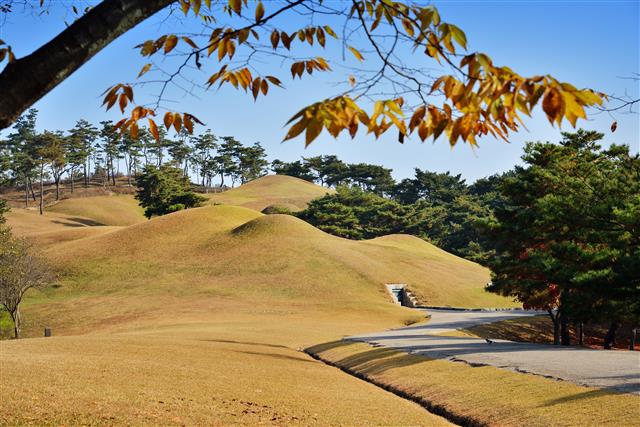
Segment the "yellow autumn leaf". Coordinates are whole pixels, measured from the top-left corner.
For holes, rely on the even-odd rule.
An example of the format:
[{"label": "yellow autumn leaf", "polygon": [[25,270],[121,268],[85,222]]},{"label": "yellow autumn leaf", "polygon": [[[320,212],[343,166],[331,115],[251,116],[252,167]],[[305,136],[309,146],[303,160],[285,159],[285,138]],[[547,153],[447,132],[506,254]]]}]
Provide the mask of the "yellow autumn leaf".
[{"label": "yellow autumn leaf", "polygon": [[173,50],[177,44],[178,40],[177,36],[172,34],[168,36],[165,42],[164,47],[164,53],[167,54]]},{"label": "yellow autumn leaf", "polygon": [[152,65],[151,63],[146,63],[142,68],[137,77],[138,78],[145,74],[147,72],[148,72]]},{"label": "yellow autumn leaf", "polygon": [[318,137],[322,130],[323,125],[321,120],[316,118],[316,119],[311,120],[306,130],[305,139],[305,146],[309,145]]},{"label": "yellow autumn leaf", "polygon": [[259,1],[255,11],[255,18],[256,22],[260,22],[264,16],[265,12],[265,9],[263,3],[260,1]]},{"label": "yellow autumn leaf", "polygon": [[358,60],[362,62],[364,59],[363,55],[356,49],[354,47],[350,46],[348,46],[348,48]]},{"label": "yellow autumn leaf", "polygon": [[149,128],[151,133],[154,137],[156,140],[156,141],[160,139],[159,136],[159,134],[157,126],[154,120],[150,118],[148,119],[149,123]]}]

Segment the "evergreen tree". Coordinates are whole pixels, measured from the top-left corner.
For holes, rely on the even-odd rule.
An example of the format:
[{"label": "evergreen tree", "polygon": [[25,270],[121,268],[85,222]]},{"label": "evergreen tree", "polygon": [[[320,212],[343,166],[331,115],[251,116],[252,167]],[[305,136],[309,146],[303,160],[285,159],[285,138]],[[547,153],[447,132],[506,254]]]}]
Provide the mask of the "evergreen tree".
[{"label": "evergreen tree", "polygon": [[222,142],[219,147],[217,156],[213,158],[218,173],[221,179],[221,187],[223,187],[225,177],[230,177],[232,181],[232,188],[235,184],[235,181],[240,177],[239,160],[242,147],[241,143],[237,141],[234,137],[227,136],[222,138]]},{"label": "evergreen tree", "polygon": [[276,158],[271,164],[271,169],[275,174],[280,175],[285,175],[305,180],[310,182],[314,182],[315,177],[308,164],[304,163],[300,161],[288,162],[284,162]]},{"label": "evergreen tree", "polygon": [[265,175],[267,170],[268,164],[266,157],[266,152],[259,142],[256,142],[253,146],[247,147],[242,147],[239,151],[239,162],[238,167],[242,183],[252,180]]},{"label": "evergreen tree", "polygon": [[363,190],[357,187],[339,187],[335,193],[311,201],[306,209],[298,213],[297,216],[324,231],[342,237],[353,239],[367,239],[394,233],[402,233],[414,224],[414,212],[412,208]]},{"label": "evergreen tree", "polygon": [[37,176],[37,162],[34,157],[35,151],[35,143],[37,136],[35,128],[38,110],[34,109],[30,109],[27,113],[18,118],[13,128],[13,132],[9,134],[6,142],[7,146],[7,152],[11,158],[9,162],[9,167],[12,172],[11,179],[16,183],[24,185],[25,203],[25,207],[28,207],[29,200],[29,196],[36,200],[35,193],[33,189],[33,182]]},{"label": "evergreen tree", "polygon": [[183,171],[179,168],[166,164],[159,167],[152,165],[145,166],[142,174],[137,177],[137,183],[138,189],[136,197],[142,207],[145,208],[145,216],[148,218],[155,216],[163,215],[185,209],[201,206],[207,199],[195,193],[190,190],[190,184],[188,178],[184,176]]},{"label": "evergreen tree", "polygon": [[192,154],[192,162],[197,168],[196,172],[200,177],[201,181],[201,185],[206,187],[206,192],[211,185],[211,181],[214,175],[218,174],[217,162],[214,161],[214,157],[215,153],[218,148],[217,137],[212,133],[210,129],[207,129],[206,132],[196,137],[192,138],[193,147]]},{"label": "evergreen tree", "polygon": [[91,156],[94,151],[94,144],[99,134],[97,128],[85,120],[81,118],[69,132],[69,138],[67,142],[68,160],[71,167],[70,171],[71,177],[71,191],[74,192],[74,174],[76,168],[82,166],[83,170],[84,185],[86,189],[89,183],[90,163]]},{"label": "evergreen tree", "polygon": [[526,167],[518,167],[513,175],[505,178],[501,188],[505,204],[495,210],[495,220],[487,224],[488,235],[496,254],[487,261],[493,272],[491,291],[514,296],[531,306],[530,298],[537,306],[548,304],[555,313],[554,326],[560,329],[560,342],[569,344],[568,322],[611,322],[607,346],[615,336],[615,330],[621,322],[636,326],[640,319],[639,305],[640,297],[640,208],[640,159],[630,154],[627,146],[613,146],[604,151],[597,143],[603,134],[581,130],[574,134],[564,133],[560,144],[542,143],[528,143],[523,158]]},{"label": "evergreen tree", "polygon": [[110,121],[103,121],[99,123],[103,126],[99,133],[102,140],[102,144],[99,146],[102,156],[102,163],[106,170],[106,185],[111,178],[112,185],[116,186],[116,180],[115,163],[118,159],[119,149],[120,133],[115,129],[114,124]]}]

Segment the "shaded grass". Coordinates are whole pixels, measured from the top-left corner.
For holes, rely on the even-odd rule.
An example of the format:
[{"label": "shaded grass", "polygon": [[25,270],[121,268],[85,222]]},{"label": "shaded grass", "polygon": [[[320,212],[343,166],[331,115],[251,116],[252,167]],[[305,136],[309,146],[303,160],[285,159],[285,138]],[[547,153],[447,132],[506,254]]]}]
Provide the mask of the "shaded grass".
[{"label": "shaded grass", "polygon": [[367,344],[341,341],[310,347],[306,351],[348,371],[409,395],[428,406],[442,410],[471,424],[485,425],[570,426],[599,425],[624,426],[636,425],[640,414],[640,397],[601,389],[588,388],[535,376],[516,373],[488,366],[475,367],[453,362],[431,359],[386,348],[375,348]]},{"label": "shaded grass", "polygon": [[[548,316],[533,316],[515,319],[511,319],[477,326],[459,331],[463,335],[483,338],[502,339],[519,342],[528,342],[544,344],[553,344],[553,326]],[[584,346],[595,348],[602,348],[607,327],[599,325],[584,325]],[[617,331],[616,348],[623,349],[629,348],[631,330],[630,326],[623,326]],[[570,325],[569,331],[573,344],[578,344],[579,340],[578,328],[574,325]]]}]

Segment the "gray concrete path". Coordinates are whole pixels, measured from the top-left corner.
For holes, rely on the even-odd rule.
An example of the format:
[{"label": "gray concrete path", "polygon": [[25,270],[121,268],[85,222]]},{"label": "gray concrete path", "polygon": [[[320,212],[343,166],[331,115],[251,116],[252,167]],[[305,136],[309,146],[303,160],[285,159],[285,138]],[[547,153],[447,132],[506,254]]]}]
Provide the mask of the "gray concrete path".
[{"label": "gray concrete path", "polygon": [[523,311],[484,312],[441,310],[428,309],[424,311],[432,317],[426,325],[417,325],[370,334],[348,337],[344,339],[369,343],[373,345],[391,347],[410,353],[419,354],[431,358],[461,361],[474,365],[489,365],[520,372],[524,372],[573,382],[581,385],[613,389],[624,392],[640,394],[640,352],[594,350],[575,347],[563,347],[539,344],[520,343],[495,339],[492,345],[482,339],[440,336],[438,334],[475,325],[525,316],[529,316],[540,313]]}]

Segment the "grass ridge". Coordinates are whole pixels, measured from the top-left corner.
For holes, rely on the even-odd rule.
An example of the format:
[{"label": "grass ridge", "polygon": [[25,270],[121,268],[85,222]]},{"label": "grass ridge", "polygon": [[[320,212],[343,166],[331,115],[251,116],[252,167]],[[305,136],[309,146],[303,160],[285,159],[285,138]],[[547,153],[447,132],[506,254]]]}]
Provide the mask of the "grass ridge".
[{"label": "grass ridge", "polygon": [[340,340],[306,348],[301,350],[311,357],[328,365],[336,368],[348,374],[385,390],[399,397],[413,402],[419,405],[432,414],[440,416],[457,425],[468,427],[488,427],[489,425],[474,418],[453,412],[444,406],[433,402],[425,398],[408,392],[392,385],[383,382],[349,367],[341,365],[321,356],[319,353],[314,352],[314,348],[326,345],[332,345]]}]

